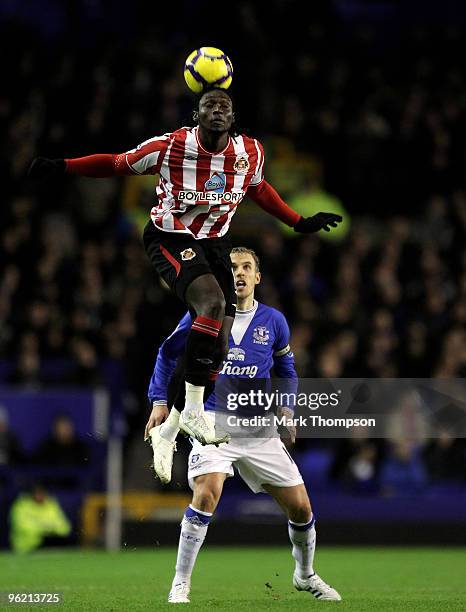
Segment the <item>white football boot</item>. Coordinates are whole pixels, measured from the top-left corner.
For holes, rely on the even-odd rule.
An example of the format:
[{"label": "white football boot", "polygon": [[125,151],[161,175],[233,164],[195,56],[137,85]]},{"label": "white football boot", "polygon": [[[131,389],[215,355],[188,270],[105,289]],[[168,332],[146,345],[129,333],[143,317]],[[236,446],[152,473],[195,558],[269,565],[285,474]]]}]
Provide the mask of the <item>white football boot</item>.
[{"label": "white football boot", "polygon": [[221,443],[228,443],[231,438],[230,434],[220,430],[216,432],[213,421],[208,418],[203,410],[197,412],[192,410],[187,412],[185,411],[180,412],[179,425],[181,431],[199,441],[201,445],[213,444],[217,446]]},{"label": "white football boot", "polygon": [[336,590],[326,583],[316,574],[314,574],[305,579],[299,578],[294,572],[293,579],[293,586],[299,591],[308,591],[317,599],[321,601],[341,601],[341,596]]},{"label": "white football boot", "polygon": [[162,437],[160,433],[161,425],[150,428],[148,441],[152,447],[153,453],[153,468],[156,475],[162,483],[166,484],[171,481],[171,477],[173,461],[173,456],[176,449],[176,442],[170,442]]},{"label": "white football boot", "polygon": [[189,595],[190,591],[190,584],[187,582],[180,582],[180,583],[173,585],[168,596],[168,603],[174,603],[172,604],[181,603],[190,603]]}]

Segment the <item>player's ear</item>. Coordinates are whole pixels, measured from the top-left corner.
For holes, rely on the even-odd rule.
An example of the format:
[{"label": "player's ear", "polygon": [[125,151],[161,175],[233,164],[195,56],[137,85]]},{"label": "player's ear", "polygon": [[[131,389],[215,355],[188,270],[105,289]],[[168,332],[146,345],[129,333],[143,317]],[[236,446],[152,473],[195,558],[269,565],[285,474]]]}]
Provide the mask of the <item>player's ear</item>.
[{"label": "player's ear", "polygon": [[198,111],[193,111],[192,117],[194,122],[197,123],[198,123],[199,120],[199,116]]},{"label": "player's ear", "polygon": [[258,270],[256,273],[256,283],[255,283],[256,285],[260,283],[261,279],[261,274]]}]

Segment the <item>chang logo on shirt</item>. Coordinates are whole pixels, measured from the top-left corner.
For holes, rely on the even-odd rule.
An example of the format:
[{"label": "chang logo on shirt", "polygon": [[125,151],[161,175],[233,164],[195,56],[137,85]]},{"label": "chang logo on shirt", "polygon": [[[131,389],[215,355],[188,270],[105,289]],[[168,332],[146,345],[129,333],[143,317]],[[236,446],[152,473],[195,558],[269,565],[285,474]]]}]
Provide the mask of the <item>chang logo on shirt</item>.
[{"label": "chang logo on shirt", "polygon": [[258,371],[258,366],[254,365],[238,366],[240,365],[233,365],[231,361],[224,361],[222,369],[220,372],[221,375],[229,376],[233,376],[254,378]]},{"label": "chang logo on shirt", "polygon": [[253,343],[256,344],[264,345],[268,345],[268,341],[270,336],[269,330],[264,326],[258,326],[254,329],[253,334]]},{"label": "chang logo on shirt", "polygon": [[245,359],[245,351],[242,349],[238,347],[232,347],[234,348],[230,348],[228,354],[227,359],[233,361],[244,361]]},{"label": "chang logo on shirt", "polygon": [[210,178],[206,181],[204,186],[206,191],[212,191],[216,193],[222,193],[225,191],[226,181],[226,177],[224,173],[220,172],[214,172]]}]

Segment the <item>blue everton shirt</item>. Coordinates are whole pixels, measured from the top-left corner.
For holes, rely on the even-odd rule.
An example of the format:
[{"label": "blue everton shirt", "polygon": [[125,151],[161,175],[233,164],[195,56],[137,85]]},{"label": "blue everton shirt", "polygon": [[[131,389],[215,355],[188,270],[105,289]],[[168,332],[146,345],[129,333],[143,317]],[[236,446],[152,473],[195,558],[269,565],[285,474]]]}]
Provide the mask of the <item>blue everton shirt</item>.
[{"label": "blue everton shirt", "polygon": [[[269,307],[254,300],[253,307],[247,311],[237,311],[229,338],[229,351],[219,374],[219,383],[223,377],[234,377],[256,379],[270,378],[270,372],[273,366],[276,377],[287,379],[297,379],[293,354],[289,346],[290,332],[284,315],[274,308]],[[166,404],[168,384],[175,369],[177,358],[184,353],[187,337],[191,329],[192,320],[189,311],[181,320],[175,330],[162,344],[158,352],[153,374],[149,385],[148,396],[151,403]],[[215,396],[212,392],[205,405],[205,410],[215,410]]]}]

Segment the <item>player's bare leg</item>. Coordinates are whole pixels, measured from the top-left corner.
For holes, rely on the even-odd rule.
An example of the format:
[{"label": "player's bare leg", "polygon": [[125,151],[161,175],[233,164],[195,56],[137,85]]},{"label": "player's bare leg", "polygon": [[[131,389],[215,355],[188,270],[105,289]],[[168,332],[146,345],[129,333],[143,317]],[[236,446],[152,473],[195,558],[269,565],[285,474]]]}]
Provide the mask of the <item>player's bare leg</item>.
[{"label": "player's bare leg", "polygon": [[192,502],[186,510],[182,521],[175,575],[168,598],[168,603],[189,603],[189,597],[191,577],[198,553],[205,539],[210,520],[216,508],[222,492],[226,474],[222,473],[212,473],[201,475],[194,479],[194,490]]},{"label": "player's bare leg", "polygon": [[323,581],[315,572],[313,568],[316,540],[315,519],[306,489],[303,484],[290,487],[276,487],[269,485],[263,485],[264,490],[268,492],[278,503],[287,515],[289,521],[288,526],[289,536],[293,547],[292,552],[295,562],[295,570],[293,576],[293,584],[298,591],[309,591],[317,599],[324,601],[340,601],[341,597],[337,591]]},{"label": "player's bare leg", "polygon": [[179,423],[180,429],[185,433],[195,438],[202,444],[218,444],[229,440],[229,435],[224,432],[216,432],[212,421],[205,416],[204,409],[204,392],[209,380],[209,374],[214,365],[215,353],[219,335],[225,316],[225,301],[222,290],[213,274],[204,274],[194,279],[187,288],[185,297],[188,304],[196,313],[186,345],[185,372],[185,404],[180,416]]}]

